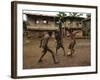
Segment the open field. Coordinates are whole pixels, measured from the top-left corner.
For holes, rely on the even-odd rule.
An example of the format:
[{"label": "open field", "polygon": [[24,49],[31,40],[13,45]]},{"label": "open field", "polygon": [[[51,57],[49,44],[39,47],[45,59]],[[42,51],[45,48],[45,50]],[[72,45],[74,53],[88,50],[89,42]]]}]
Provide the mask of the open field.
[{"label": "open field", "polygon": [[[91,60],[90,61],[91,57],[91,56],[90,52],[91,54],[90,50],[91,52],[90,47],[90,40],[88,39],[79,39],[75,40],[77,41],[75,48],[75,52],[71,58],[71,56],[67,56],[68,50],[68,47],[70,40],[68,37],[63,39],[66,55],[66,56],[63,56],[63,50],[61,49],[59,49],[58,54],[54,56],[56,56],[56,58],[59,62],[58,64],[54,64],[51,54],[48,51],[47,54],[44,56],[43,61],[44,62],[38,63],[38,61],[39,59],[42,54],[42,48],[39,48],[40,38],[30,39],[24,39],[24,45],[23,43],[24,48],[23,53],[23,68],[26,69],[42,68],[46,68],[61,67],[68,67],[83,66],[90,66]],[[56,51],[55,52],[56,48],[56,42],[54,38],[52,38],[51,40],[50,38],[49,45],[50,49],[54,52],[54,55]]]}]

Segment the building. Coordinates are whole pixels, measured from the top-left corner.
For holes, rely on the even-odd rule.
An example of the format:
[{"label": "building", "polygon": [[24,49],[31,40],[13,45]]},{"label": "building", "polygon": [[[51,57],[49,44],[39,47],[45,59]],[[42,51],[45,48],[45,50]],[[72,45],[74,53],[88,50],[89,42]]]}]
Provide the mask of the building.
[{"label": "building", "polygon": [[91,25],[91,18],[89,17],[87,18],[82,21],[83,31],[83,36],[85,36],[89,38],[90,38],[91,28],[90,29]]},{"label": "building", "polygon": [[[36,34],[39,35],[44,31],[49,31],[47,30],[54,31],[59,28],[58,22],[59,24],[59,18],[56,16],[45,15],[41,14],[43,15],[39,14],[26,14],[27,16],[27,22],[26,20],[27,25],[26,26],[28,31],[30,31],[34,33],[35,36]],[[74,30],[74,31],[79,30],[81,30],[80,33],[77,34],[78,37],[82,37],[83,36],[83,32],[82,29],[84,26],[85,25],[81,24],[82,20],[84,24],[85,19],[81,17],[74,17],[66,16],[68,17],[64,17],[62,21],[62,25],[63,33],[67,35],[68,35],[68,33],[67,29],[70,28]]]}]

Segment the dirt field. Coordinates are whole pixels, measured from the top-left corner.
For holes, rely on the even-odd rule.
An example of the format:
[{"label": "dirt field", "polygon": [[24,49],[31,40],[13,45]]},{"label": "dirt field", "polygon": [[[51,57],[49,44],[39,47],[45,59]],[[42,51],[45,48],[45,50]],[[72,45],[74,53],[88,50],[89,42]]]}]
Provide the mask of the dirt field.
[{"label": "dirt field", "polygon": [[[44,56],[43,61],[44,62],[38,63],[38,61],[39,59],[42,54],[42,48],[39,48],[40,38],[37,39],[24,39],[24,48],[23,52],[24,50],[23,55],[23,68],[26,69],[42,68],[46,68],[61,67],[67,67],[82,66],[87,66],[91,65],[90,62],[91,64],[90,59],[91,58],[90,55],[91,57],[90,50],[90,40],[86,39],[77,39],[77,44],[76,42],[75,50],[76,50],[72,57],[68,56],[67,57],[68,50],[68,46],[70,41],[69,38],[64,38],[64,44],[66,55],[67,56],[63,56],[63,50],[61,49],[60,48],[57,55],[55,55],[57,60],[60,62],[58,64],[54,64],[51,54],[49,52]],[[56,48],[56,43],[55,39],[50,39],[49,44],[50,49],[55,53],[56,51],[55,52]]]}]

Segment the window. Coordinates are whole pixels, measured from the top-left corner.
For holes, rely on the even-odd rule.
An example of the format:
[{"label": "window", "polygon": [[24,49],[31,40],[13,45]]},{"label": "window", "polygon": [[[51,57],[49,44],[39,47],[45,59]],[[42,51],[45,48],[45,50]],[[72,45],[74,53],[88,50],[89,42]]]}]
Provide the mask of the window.
[{"label": "window", "polygon": [[48,24],[48,21],[47,20],[43,20],[43,24]]},{"label": "window", "polygon": [[38,24],[41,22],[38,20],[36,20],[35,23]]}]

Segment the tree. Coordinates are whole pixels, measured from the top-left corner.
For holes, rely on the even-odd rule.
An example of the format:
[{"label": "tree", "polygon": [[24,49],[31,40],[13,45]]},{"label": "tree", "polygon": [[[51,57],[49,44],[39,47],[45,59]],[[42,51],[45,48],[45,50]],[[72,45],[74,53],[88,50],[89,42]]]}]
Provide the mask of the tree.
[{"label": "tree", "polygon": [[69,12],[69,16],[74,17],[79,17],[83,15],[82,13],[74,12]]},{"label": "tree", "polygon": [[68,16],[64,13],[66,12],[59,12],[57,15],[57,17],[61,17],[62,18]]},{"label": "tree", "polygon": [[62,35],[62,25],[64,22],[64,17],[68,16],[64,13],[66,12],[60,12],[57,14],[58,22],[57,23],[59,27],[60,33],[61,37]]},{"label": "tree", "polygon": [[68,12],[68,16],[71,18],[69,20],[71,21],[69,23],[71,29],[71,27],[73,24],[72,25],[74,18],[77,18],[83,16],[83,13],[75,12]]}]

